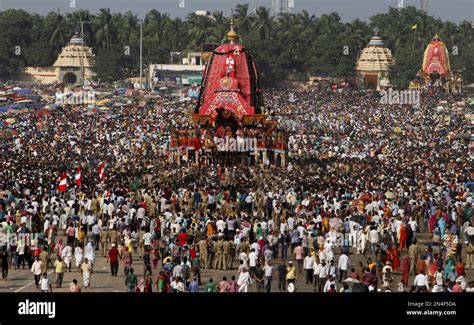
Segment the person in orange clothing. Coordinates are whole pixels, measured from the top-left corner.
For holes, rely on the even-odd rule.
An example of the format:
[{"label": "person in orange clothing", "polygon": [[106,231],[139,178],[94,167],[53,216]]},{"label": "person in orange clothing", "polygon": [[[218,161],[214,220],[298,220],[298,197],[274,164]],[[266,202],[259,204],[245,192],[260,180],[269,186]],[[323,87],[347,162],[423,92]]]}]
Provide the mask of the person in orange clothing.
[{"label": "person in orange clothing", "polygon": [[417,267],[418,273],[427,271],[426,270],[426,266],[425,255],[422,255],[419,260],[418,258],[417,264]]},{"label": "person in orange clothing", "polygon": [[462,260],[463,259],[459,259],[457,263],[456,262],[455,270],[458,277],[464,274],[465,272],[465,266]]},{"label": "person in orange clothing", "polygon": [[401,251],[405,249],[406,249],[407,233],[406,223],[401,223],[400,227],[399,240],[399,250]]},{"label": "person in orange clothing", "polygon": [[401,276],[401,282],[402,282],[404,286],[408,286],[409,277],[410,267],[410,259],[408,255],[404,255],[406,256],[402,259],[401,270],[402,275]]},{"label": "person in orange clothing", "polygon": [[399,250],[395,247],[397,246],[392,246],[392,247],[389,252],[389,258],[391,262],[393,271],[397,272],[400,265]]},{"label": "person in orange clothing", "polygon": [[213,236],[216,232],[215,224],[212,221],[207,224],[207,236],[209,237]]}]

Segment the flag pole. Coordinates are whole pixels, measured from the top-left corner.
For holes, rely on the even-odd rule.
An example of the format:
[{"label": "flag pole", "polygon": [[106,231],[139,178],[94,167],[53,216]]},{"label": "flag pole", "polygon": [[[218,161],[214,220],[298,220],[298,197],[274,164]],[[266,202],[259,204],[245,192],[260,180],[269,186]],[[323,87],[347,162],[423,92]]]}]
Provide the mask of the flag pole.
[{"label": "flag pole", "polygon": [[417,28],[414,29],[413,38],[412,49],[411,53],[411,57],[413,57],[415,43],[415,39]]}]

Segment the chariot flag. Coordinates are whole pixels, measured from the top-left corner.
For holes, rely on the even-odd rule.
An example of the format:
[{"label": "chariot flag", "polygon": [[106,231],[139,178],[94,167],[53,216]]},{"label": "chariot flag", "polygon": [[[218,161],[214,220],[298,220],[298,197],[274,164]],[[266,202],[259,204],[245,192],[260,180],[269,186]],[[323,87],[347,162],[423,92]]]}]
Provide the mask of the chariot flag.
[{"label": "chariot flag", "polygon": [[102,162],[100,162],[98,168],[99,178],[102,183],[104,181],[105,173],[105,164]]},{"label": "chariot flag", "polygon": [[81,186],[81,179],[82,181],[81,174],[81,170],[79,166],[77,169],[77,172],[75,176],[76,186],[79,187]]},{"label": "chariot flag", "polygon": [[65,192],[67,188],[67,174],[65,171],[61,177],[58,187],[58,191],[61,192]]}]

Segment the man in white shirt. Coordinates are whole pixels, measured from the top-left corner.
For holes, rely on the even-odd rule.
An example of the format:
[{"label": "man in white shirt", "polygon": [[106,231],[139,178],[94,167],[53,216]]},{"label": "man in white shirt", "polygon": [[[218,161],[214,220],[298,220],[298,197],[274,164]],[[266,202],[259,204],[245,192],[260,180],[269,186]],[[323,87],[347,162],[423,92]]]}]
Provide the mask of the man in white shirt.
[{"label": "man in white shirt", "polygon": [[337,293],[337,288],[335,279],[331,276],[330,275],[324,286],[323,291],[324,292],[326,293],[332,287],[330,286],[334,286],[334,289]]},{"label": "man in white shirt", "polygon": [[258,243],[256,242],[252,243],[250,246],[250,248],[253,249],[257,257],[259,256],[260,247]]},{"label": "man in white shirt", "polygon": [[305,230],[304,226],[300,223],[297,228],[297,230],[299,233],[299,237],[300,241],[302,240],[303,236],[304,233],[306,229]]},{"label": "man in white shirt", "polygon": [[467,239],[467,240],[472,242],[474,239],[474,228],[473,226],[469,224],[465,229],[464,231],[466,235]]},{"label": "man in white shirt", "polygon": [[273,274],[273,266],[271,266],[269,262],[266,262],[265,266],[263,268],[265,275],[265,292],[270,293],[271,291],[271,286]]},{"label": "man in white shirt", "polygon": [[243,263],[244,267],[248,268],[248,261],[249,259],[247,254],[243,251],[239,254],[238,259],[240,260],[238,261],[243,261]]},{"label": "man in white shirt", "polygon": [[253,248],[251,248],[251,251],[248,256],[249,260],[250,274],[252,275],[256,268],[258,256],[255,252],[255,249]]},{"label": "man in white shirt", "polygon": [[417,290],[417,292],[426,292],[429,288],[427,276],[424,273],[424,271],[422,271],[415,277],[414,282],[414,286],[416,286]]},{"label": "man in white shirt", "polygon": [[[49,228],[50,224],[49,218],[47,218],[44,223],[43,228],[44,226],[43,232],[47,232],[45,231]],[[26,223],[25,221],[24,223]]]},{"label": "man in white shirt", "polygon": [[91,226],[94,225],[95,221],[95,217],[91,214],[93,213],[88,213],[88,215],[86,217],[86,223],[89,225],[87,226]]},{"label": "man in white shirt", "polygon": [[319,268],[319,275],[318,292],[323,292],[324,287],[327,277],[329,273],[329,268],[325,260],[322,260],[322,261]]},{"label": "man in white shirt", "polygon": [[226,224],[226,222],[220,218],[219,219],[216,223],[216,226],[219,233],[224,233]]},{"label": "man in white shirt", "polygon": [[112,217],[113,213],[115,209],[114,208],[113,202],[110,202],[106,207],[108,216],[110,217],[108,218]]},{"label": "man in white shirt", "polygon": [[152,236],[150,232],[148,230],[143,236],[143,244],[146,252],[147,251],[148,251],[150,247],[151,243],[151,240]]},{"label": "man in white shirt", "polygon": [[94,242],[94,249],[97,250],[99,249],[100,231],[101,230],[100,226],[96,223],[92,226],[92,230]]},{"label": "man in white shirt", "polygon": [[303,267],[306,273],[306,284],[311,284],[313,280],[314,266],[315,260],[314,256],[307,255],[304,259],[303,263]]},{"label": "man in white shirt", "polygon": [[412,242],[416,237],[416,233],[418,228],[418,224],[417,223],[412,216],[411,218],[410,216],[408,223],[412,230]]},{"label": "man in white shirt", "polygon": [[40,281],[40,286],[41,292],[52,292],[52,286],[49,279],[48,280],[47,273],[43,273],[43,276],[41,280]]},{"label": "man in white shirt", "polygon": [[136,213],[136,209],[132,207],[131,207],[128,212],[128,214],[129,218],[133,220],[133,217],[134,219]]},{"label": "man in white shirt", "polygon": [[112,230],[114,227],[116,222],[116,218],[114,216],[112,219],[111,217],[108,221],[109,225],[109,229]]},{"label": "man in white shirt", "polygon": [[250,193],[246,196],[245,200],[247,208],[249,212],[252,210],[253,194],[252,192],[248,192]]},{"label": "man in white shirt", "polygon": [[[288,229],[291,230],[295,229],[294,228],[294,224],[295,220],[291,215],[287,220]],[[281,228],[280,231],[282,230]]]},{"label": "man in white shirt", "polygon": [[317,263],[319,262],[315,259],[313,266],[313,276],[314,290],[315,292],[318,291],[319,287],[319,276],[321,267],[321,263]]},{"label": "man in white shirt", "polygon": [[289,229],[288,224],[287,222],[281,222],[280,225],[280,233],[282,234]]},{"label": "man in white shirt", "polygon": [[145,216],[145,212],[146,212],[144,208],[143,207],[139,207],[137,211],[137,212],[136,216],[139,222],[140,224],[141,222],[141,221]]},{"label": "man in white shirt", "polygon": [[32,265],[31,272],[33,273],[36,287],[38,288],[39,282],[40,282],[41,272],[41,266],[42,262],[39,260],[39,256],[36,256],[35,260]]},{"label": "man in white shirt", "polygon": [[440,268],[438,268],[434,275],[435,284],[433,287],[432,292],[443,292],[444,290],[444,286],[443,288],[444,280],[443,282],[444,277],[444,273],[442,269]]},{"label": "man in white shirt", "polygon": [[347,278],[347,272],[350,266],[350,261],[348,256],[344,251],[341,256],[340,256],[338,260],[339,276],[339,281],[340,283]]},{"label": "man in white shirt", "polygon": [[371,253],[373,254],[375,253],[376,245],[379,241],[379,236],[378,231],[374,228],[369,231],[369,238],[368,238],[371,245]]}]

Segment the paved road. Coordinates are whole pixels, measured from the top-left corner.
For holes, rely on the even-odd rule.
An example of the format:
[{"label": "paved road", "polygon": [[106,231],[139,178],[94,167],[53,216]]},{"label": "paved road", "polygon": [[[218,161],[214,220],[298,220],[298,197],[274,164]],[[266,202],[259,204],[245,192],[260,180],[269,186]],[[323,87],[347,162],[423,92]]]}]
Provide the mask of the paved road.
[{"label": "paved road", "polygon": [[[96,252],[96,261],[91,279],[91,288],[87,289],[83,289],[83,292],[126,292],[124,271],[121,264],[119,268],[119,274],[116,278],[111,276],[109,266],[106,262],[106,258],[100,256],[99,252]],[[22,270],[23,269],[16,270],[10,269],[7,282],[0,280],[0,292],[36,292],[39,290],[34,286],[33,276],[28,269]],[[63,288],[54,288],[55,275],[50,267],[48,270],[50,280],[53,280],[53,292],[68,292],[69,286],[73,279],[77,279],[82,289],[83,283],[79,270],[73,268],[71,272],[66,272],[63,281]],[[215,282],[220,282],[225,275],[229,280],[233,274],[237,277],[237,270],[229,270],[225,271],[219,270],[202,270],[202,284],[201,288],[203,289],[209,278],[213,278]],[[305,284],[305,274],[299,274],[296,283],[297,292],[314,292],[314,286]],[[143,278],[143,264],[137,253],[134,257],[133,267],[139,279]],[[366,264],[366,258],[371,257],[370,255],[365,256],[352,254],[350,256],[351,264],[356,265],[358,261],[363,261],[364,265]],[[426,243],[429,235],[420,233],[419,240],[421,244]],[[278,284],[275,278],[272,284],[272,292],[278,292]],[[474,279],[474,270],[467,270],[467,279]],[[160,266],[160,262],[157,270],[153,270],[153,280],[156,281]],[[394,284],[397,284],[400,280],[400,274],[396,272]],[[255,285],[248,288],[250,292],[256,291]],[[412,284],[414,277],[410,277],[410,284]],[[281,260],[277,260],[274,264],[277,265]],[[337,260],[338,254],[335,255]]]}]

